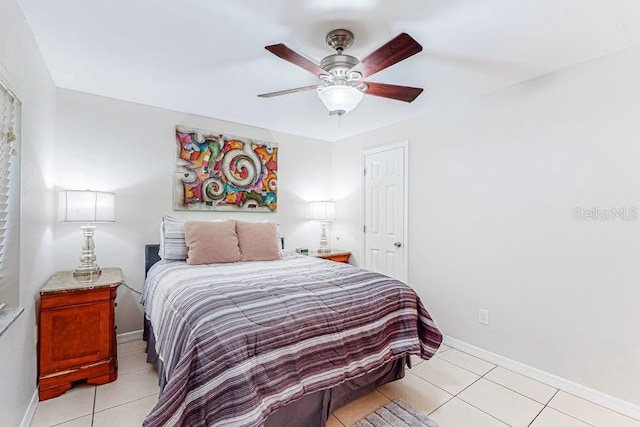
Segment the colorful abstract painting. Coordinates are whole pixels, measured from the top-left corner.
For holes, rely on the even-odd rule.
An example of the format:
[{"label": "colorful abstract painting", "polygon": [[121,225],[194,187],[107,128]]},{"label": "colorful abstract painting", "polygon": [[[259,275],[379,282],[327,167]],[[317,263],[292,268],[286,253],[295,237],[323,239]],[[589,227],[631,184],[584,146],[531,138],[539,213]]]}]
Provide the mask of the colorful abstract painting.
[{"label": "colorful abstract painting", "polygon": [[175,178],[174,209],[179,210],[250,211],[275,212],[277,207],[277,144],[255,141],[251,139],[196,129],[176,126],[177,157]]}]

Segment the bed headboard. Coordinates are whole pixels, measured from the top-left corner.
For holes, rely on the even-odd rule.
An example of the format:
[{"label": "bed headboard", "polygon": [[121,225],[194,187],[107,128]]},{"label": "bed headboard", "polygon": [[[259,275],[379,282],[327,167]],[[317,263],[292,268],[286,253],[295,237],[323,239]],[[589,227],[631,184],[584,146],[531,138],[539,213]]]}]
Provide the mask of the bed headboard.
[{"label": "bed headboard", "polygon": [[149,270],[154,264],[160,260],[159,251],[159,244],[146,244],[145,247],[145,279]]},{"label": "bed headboard", "polygon": [[[148,272],[151,267],[160,260],[159,251],[159,244],[146,244],[145,247],[145,279]],[[284,237],[281,237],[281,249],[284,249]]]}]

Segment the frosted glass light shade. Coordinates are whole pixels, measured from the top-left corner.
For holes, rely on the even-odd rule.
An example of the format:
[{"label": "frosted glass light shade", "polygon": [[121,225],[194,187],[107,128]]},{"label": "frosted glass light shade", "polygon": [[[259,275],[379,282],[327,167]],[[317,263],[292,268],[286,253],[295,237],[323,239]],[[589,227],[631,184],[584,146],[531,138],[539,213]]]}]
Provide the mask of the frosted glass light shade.
[{"label": "frosted glass light shade", "polygon": [[347,85],[332,85],[330,86],[322,87],[318,89],[318,95],[325,106],[329,110],[329,114],[332,115],[336,114],[340,116],[346,114],[355,109],[362,99],[364,95],[364,93],[354,87]]},{"label": "frosted glass light shade", "polygon": [[58,203],[58,220],[64,222],[115,222],[115,193],[108,192],[64,190],[59,192]]},{"label": "frosted glass light shade", "polygon": [[334,221],[336,218],[335,206],[335,202],[331,201],[315,201],[309,203],[309,219],[317,221]]}]

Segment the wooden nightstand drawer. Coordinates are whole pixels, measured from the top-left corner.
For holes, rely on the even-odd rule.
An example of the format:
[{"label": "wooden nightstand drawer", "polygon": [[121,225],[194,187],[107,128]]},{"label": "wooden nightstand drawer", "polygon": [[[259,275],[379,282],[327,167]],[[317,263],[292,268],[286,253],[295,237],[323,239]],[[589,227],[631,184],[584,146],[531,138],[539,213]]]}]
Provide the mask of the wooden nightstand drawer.
[{"label": "wooden nightstand drawer", "polygon": [[62,292],[51,294],[41,294],[40,305],[41,309],[64,307],[71,305],[76,305],[110,300],[112,290],[109,288],[103,288],[84,291],[74,291]]},{"label": "wooden nightstand drawer", "polygon": [[48,337],[42,340],[40,349],[41,367],[40,375],[46,375],[77,366],[97,362],[110,357],[110,346],[112,327],[110,317],[110,301],[103,301],[90,304],[72,305],[65,307],[41,310],[40,319],[40,329],[41,337]]}]

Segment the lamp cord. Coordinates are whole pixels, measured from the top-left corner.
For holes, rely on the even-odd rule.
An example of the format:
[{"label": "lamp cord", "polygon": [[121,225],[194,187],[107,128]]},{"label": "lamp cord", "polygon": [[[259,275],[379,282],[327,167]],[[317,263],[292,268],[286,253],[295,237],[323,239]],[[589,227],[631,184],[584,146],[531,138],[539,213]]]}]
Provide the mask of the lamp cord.
[{"label": "lamp cord", "polygon": [[127,288],[139,295],[143,295],[141,294],[143,293],[131,287],[125,282],[123,280],[123,285]]}]

